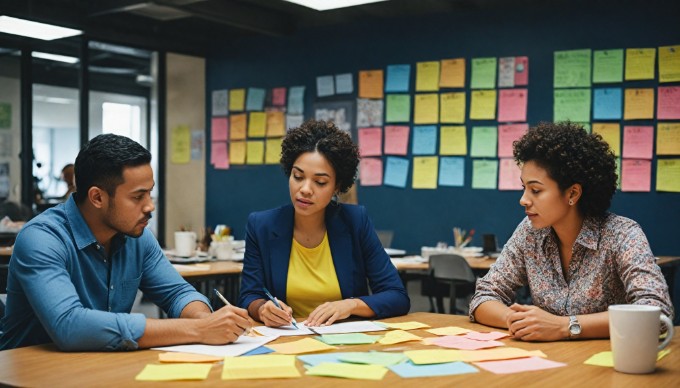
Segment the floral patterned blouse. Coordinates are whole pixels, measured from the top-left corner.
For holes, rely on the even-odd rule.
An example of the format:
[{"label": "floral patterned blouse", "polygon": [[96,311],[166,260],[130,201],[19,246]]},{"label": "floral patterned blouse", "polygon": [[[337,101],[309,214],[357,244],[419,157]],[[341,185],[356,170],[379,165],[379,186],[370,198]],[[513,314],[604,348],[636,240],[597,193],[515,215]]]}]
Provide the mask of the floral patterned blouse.
[{"label": "floral patterned blouse", "polygon": [[521,222],[502,251],[498,259],[487,274],[477,282],[476,291],[470,303],[470,319],[474,321],[474,312],[479,305],[490,300],[496,300],[508,305],[514,302],[516,289],[528,284],[535,305],[554,315],[562,316],[588,314],[606,311],[610,304],[639,304],[659,306],[664,314],[673,319],[673,309],[667,285],[659,267],[656,263],[645,235],[637,223],[627,218],[609,213],[601,218],[586,218],[574,245],[567,276],[563,274],[556,235],[551,228],[534,229],[527,217]]}]

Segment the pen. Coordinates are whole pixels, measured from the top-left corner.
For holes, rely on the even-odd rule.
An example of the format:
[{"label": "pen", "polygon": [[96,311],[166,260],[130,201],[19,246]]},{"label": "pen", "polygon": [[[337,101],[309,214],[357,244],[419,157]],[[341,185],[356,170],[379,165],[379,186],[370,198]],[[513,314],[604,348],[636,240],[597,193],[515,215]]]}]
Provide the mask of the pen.
[{"label": "pen", "polygon": [[229,306],[231,305],[227,299],[216,289],[214,287],[214,292],[221,300],[225,305]]},{"label": "pen", "polygon": [[[263,290],[267,297],[274,303],[276,307],[282,310],[283,310],[277,299],[273,297],[271,293],[268,291],[266,287],[263,287]],[[293,326],[297,329],[299,329],[297,325],[297,323],[294,317],[291,317],[291,321]]]}]

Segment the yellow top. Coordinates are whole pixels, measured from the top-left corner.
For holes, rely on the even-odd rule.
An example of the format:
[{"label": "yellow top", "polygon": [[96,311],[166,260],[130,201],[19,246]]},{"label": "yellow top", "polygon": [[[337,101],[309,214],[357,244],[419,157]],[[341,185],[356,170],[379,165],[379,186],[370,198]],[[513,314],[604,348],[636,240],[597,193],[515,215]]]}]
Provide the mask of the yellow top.
[{"label": "yellow top", "polygon": [[293,310],[294,317],[306,317],[317,307],[324,302],[341,300],[342,296],[333,261],[327,234],[326,232],[321,243],[313,248],[306,248],[293,239],[287,278],[287,303]]}]

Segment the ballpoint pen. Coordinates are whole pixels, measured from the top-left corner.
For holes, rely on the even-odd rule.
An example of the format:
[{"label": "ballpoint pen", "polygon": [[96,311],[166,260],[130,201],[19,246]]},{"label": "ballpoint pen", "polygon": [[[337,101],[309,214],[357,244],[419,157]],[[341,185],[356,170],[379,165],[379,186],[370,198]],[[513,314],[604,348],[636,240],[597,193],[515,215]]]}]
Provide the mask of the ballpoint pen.
[{"label": "ballpoint pen", "polygon": [[[272,294],[268,291],[266,287],[263,287],[263,290],[267,297],[274,303],[276,307],[282,310],[283,310],[282,306],[281,306],[276,298],[272,296]],[[298,325],[297,327],[297,322],[294,317],[291,316],[291,321],[293,326],[297,329],[299,329]]]},{"label": "ballpoint pen", "polygon": [[[231,304],[218,290],[214,288],[214,292],[223,303],[227,306],[231,306]],[[252,329],[248,328],[245,330],[245,334],[248,335],[250,334],[251,330]]]}]

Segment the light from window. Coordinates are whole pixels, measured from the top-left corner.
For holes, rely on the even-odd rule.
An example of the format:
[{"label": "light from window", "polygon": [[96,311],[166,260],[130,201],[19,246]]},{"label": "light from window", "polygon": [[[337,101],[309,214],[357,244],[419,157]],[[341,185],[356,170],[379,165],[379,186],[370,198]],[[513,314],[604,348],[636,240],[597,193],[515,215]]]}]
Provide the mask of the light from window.
[{"label": "light from window", "polygon": [[126,104],[106,102],[102,104],[103,113],[102,122],[102,133],[110,133],[128,137],[142,144],[141,133],[141,111],[139,106]]}]

